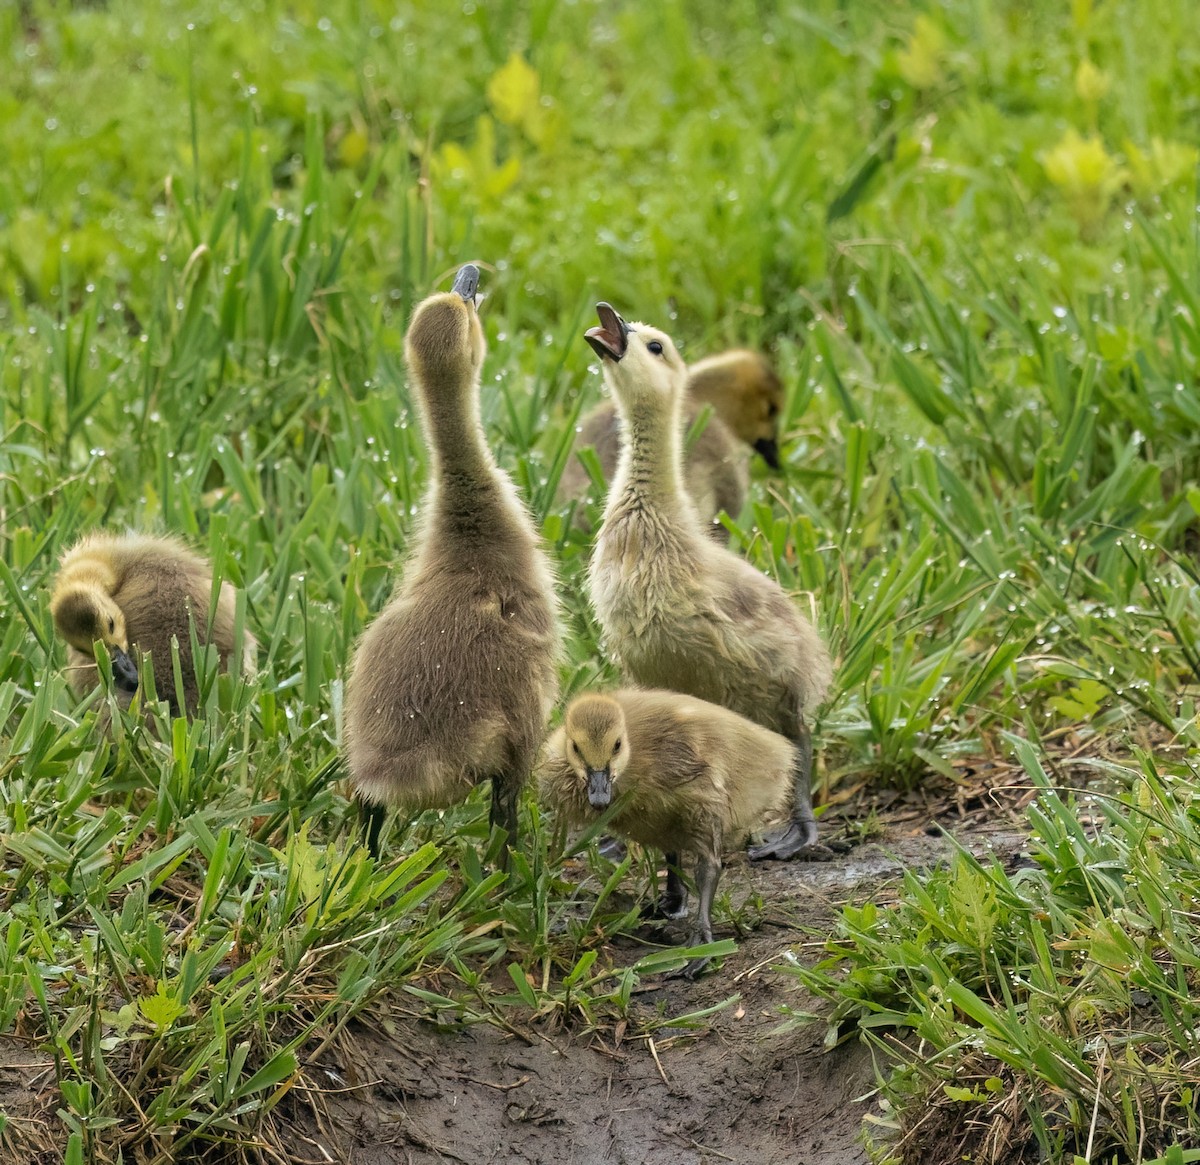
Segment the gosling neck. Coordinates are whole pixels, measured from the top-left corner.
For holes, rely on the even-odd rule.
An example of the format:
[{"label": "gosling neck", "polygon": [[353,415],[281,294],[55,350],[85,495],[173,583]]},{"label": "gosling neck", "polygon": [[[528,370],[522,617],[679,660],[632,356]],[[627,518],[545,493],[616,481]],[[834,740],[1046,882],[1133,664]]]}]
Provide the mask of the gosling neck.
[{"label": "gosling neck", "polygon": [[694,515],[694,508],[684,488],[683,463],[682,392],[669,396],[642,394],[628,398],[616,392],[622,442],[618,466],[612,489],[614,501],[644,509],[652,509],[665,517],[683,519]]},{"label": "gosling neck", "polygon": [[456,512],[484,502],[496,487],[497,467],[485,440],[479,412],[479,381],[477,373],[468,389],[448,375],[436,375],[419,384],[424,424],[430,455],[430,478],[437,503]]}]

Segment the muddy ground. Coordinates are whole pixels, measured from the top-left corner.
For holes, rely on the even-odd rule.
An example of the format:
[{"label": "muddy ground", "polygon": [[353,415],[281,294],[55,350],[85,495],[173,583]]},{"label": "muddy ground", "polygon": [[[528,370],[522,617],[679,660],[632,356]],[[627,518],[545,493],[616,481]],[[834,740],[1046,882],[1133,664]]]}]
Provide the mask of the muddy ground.
[{"label": "muddy ground", "polygon": [[[946,829],[972,851],[1013,861],[1023,850],[1022,808],[1033,791],[1007,784],[1003,773],[983,784],[951,786],[936,797],[912,794],[864,808],[862,795],[854,799],[854,818],[839,822],[836,806],[822,825],[823,838],[844,850],[825,863],[749,863],[740,854],[729,858],[714,914],[716,938],[735,937],[738,951],[699,981],[643,978],[628,1024],[600,1023],[598,1030],[513,1022],[511,1031],[482,1021],[447,1033],[433,1026],[418,1000],[394,992],[370,1026],[356,1023],[320,1052],[272,1115],[258,1160],[303,1165],[432,1165],[437,1162],[573,1165],[691,1165],[729,1161],[746,1165],[866,1165],[861,1135],[863,1117],[879,1113],[877,1069],[867,1048],[853,1039],[827,1051],[820,1020],[780,1032],[784,1005],[800,1011],[820,1008],[779,965],[789,959],[816,960],[839,906],[850,900],[894,901],[899,871],[932,867],[952,852]],[[62,1160],[55,1133],[53,1064],[45,1053],[0,1037],[0,1110],[19,1117],[32,1142],[20,1157],[27,1164]],[[628,964],[670,938],[650,929],[620,937],[607,953]],[[739,997],[692,1030],[638,1025],[638,1017],[675,1017],[729,1000]],[[204,1162],[253,1159],[236,1150],[227,1158],[210,1144]],[[7,1141],[0,1135],[0,1163],[7,1164]],[[872,839],[861,840],[868,808]]]},{"label": "muddy ground", "polygon": [[[718,916],[715,937],[737,937],[739,951],[701,981],[658,980],[636,998],[639,1009],[674,1016],[741,996],[693,1032],[658,1031],[652,1041],[612,1031],[579,1035],[560,1029],[546,1036],[526,1027],[517,1035],[483,1023],[451,1035],[437,1033],[417,1015],[393,1015],[388,1033],[357,1028],[328,1065],[331,1083],[345,1087],[292,1111],[293,1159],[366,1165],[512,1162],[533,1165],[697,1165],[724,1161],[750,1165],[858,1165],[869,1160],[860,1140],[864,1115],[880,1112],[872,1054],[855,1039],[827,1051],[823,1046],[826,1025],[816,1021],[780,1034],[782,1004],[804,1011],[817,1006],[777,964],[791,957],[814,960],[837,907],[846,900],[887,899],[902,867],[928,867],[946,859],[952,847],[941,830],[919,812],[886,828],[885,835],[820,864],[795,863],[752,866],[742,857],[731,858],[721,885],[734,906],[752,901],[755,929],[740,936]],[[970,849],[1012,861],[1025,844],[1014,814],[958,816],[955,836]],[[632,935],[622,942],[631,959],[644,952]]]}]

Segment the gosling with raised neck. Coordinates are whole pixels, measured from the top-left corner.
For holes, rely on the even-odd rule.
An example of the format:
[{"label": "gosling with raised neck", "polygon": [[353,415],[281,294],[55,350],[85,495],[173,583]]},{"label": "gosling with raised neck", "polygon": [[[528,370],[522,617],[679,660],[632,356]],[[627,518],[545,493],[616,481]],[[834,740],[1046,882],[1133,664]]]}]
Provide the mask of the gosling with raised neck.
[{"label": "gosling with raised neck", "polygon": [[344,732],[349,774],[361,798],[372,806],[367,841],[376,853],[383,805],[397,806],[410,813],[459,803],[481,782],[491,783],[491,823],[506,830],[510,846],[516,842],[518,796],[536,758],[557,693],[558,620],[552,573],[529,516],[508,476],[498,467],[484,439],[479,413],[480,372],[487,347],[474,302],[479,271],[470,265],[460,269],[451,293],[431,296],[417,307],[406,335],[406,357],[430,454],[429,480],[417,542],[390,601],[361,637],[347,683]]},{"label": "gosling with raised neck", "polygon": [[589,569],[588,590],[608,648],[628,677],[641,686],[673,689],[728,708],[791,740],[796,748],[791,822],[781,834],[750,850],[751,858],[788,858],[816,852],[817,830],[811,802],[812,740],[807,718],[824,696],[832,677],[831,657],[816,631],[775,582],[703,534],[695,507],[683,484],[681,414],[687,370],[667,334],[642,324],[627,324],[607,303],[597,306],[601,324],[585,334],[601,361],[605,379],[617,403],[621,421],[622,451]]}]

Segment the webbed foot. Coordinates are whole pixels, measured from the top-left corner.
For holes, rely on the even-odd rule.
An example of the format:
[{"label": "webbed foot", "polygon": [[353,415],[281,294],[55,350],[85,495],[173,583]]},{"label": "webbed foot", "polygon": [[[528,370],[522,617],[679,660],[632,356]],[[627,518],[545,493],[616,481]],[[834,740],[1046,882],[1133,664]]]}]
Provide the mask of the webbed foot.
[{"label": "webbed foot", "polygon": [[825,861],[833,858],[833,851],[818,841],[815,822],[798,822],[792,821],[778,836],[768,837],[761,845],[750,847],[746,853],[751,861],[759,861],[767,859]]},{"label": "webbed foot", "polygon": [[699,978],[712,961],[711,955],[691,960],[683,967],[675,971],[668,973],[665,977],[669,979],[682,979],[692,982]]},{"label": "webbed foot", "polygon": [[666,875],[665,887],[655,903],[643,909],[642,919],[677,920],[687,916],[687,888],[680,873],[679,853],[665,853]]},{"label": "webbed foot", "polygon": [[641,919],[648,921],[673,921],[685,918],[688,913],[686,900],[674,899],[668,895],[664,895],[656,901],[644,907],[641,912]]}]

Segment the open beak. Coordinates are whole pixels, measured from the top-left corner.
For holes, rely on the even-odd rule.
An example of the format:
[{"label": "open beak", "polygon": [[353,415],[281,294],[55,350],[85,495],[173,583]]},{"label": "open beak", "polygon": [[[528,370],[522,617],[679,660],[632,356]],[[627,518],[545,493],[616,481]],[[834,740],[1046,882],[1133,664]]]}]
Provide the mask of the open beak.
[{"label": "open beak", "polygon": [[479,282],[479,270],[474,264],[467,264],[459,269],[452,287],[452,292],[459,295],[464,301],[474,304]]},{"label": "open beak", "polygon": [[774,470],[779,470],[781,466],[777,441],[773,438],[760,438],[754,442],[754,449],[760,454],[767,465]]},{"label": "open beak", "polygon": [[137,691],[139,684],[139,677],[136,664],[126,652],[114,646],[109,648],[114,684],[122,692],[132,693]]},{"label": "open beak", "polygon": [[611,773],[609,767],[601,770],[588,770],[588,799],[591,806],[596,809],[604,809],[609,805],[612,799],[612,788]]},{"label": "open beak", "polygon": [[597,314],[600,320],[600,326],[588,329],[583,336],[601,360],[608,358],[618,363],[626,353],[629,330],[628,326],[619,314],[606,302],[601,302],[596,305]]}]

